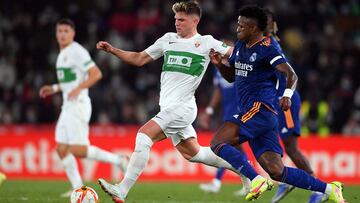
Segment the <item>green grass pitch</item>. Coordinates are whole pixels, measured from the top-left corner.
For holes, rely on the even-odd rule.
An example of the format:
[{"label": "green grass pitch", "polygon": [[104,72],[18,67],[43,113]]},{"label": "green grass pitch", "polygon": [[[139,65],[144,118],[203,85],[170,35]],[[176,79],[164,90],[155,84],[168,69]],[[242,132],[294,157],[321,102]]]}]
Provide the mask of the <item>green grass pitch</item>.
[{"label": "green grass pitch", "polygon": [[[169,183],[141,182],[136,184],[129,194],[126,203],[211,203],[232,203],[245,202],[244,197],[237,197],[233,196],[233,191],[240,189],[240,185],[234,184],[224,184],[219,194],[206,194],[199,190],[197,183]],[[70,183],[63,181],[33,181],[7,180],[0,187],[0,203],[41,203],[45,202],[60,203],[68,203],[70,202],[68,198],[60,198],[59,195],[69,189]],[[311,192],[303,190],[296,189],[285,198],[282,202],[295,203],[306,203]],[[360,186],[345,186],[344,195],[348,202],[353,203],[360,202]],[[90,182],[88,186],[93,187],[97,192],[100,199],[100,203],[112,203],[111,199],[104,193],[96,183]],[[255,202],[270,202],[271,197],[275,192],[277,188],[276,187],[271,191],[266,193]]]}]

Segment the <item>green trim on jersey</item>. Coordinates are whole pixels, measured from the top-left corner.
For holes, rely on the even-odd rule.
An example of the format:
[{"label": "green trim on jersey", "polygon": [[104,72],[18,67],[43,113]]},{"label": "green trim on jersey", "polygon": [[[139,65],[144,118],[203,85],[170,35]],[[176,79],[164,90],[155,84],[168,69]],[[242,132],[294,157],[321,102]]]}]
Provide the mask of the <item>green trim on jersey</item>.
[{"label": "green trim on jersey", "polygon": [[58,67],[56,68],[57,76],[59,83],[64,83],[71,82],[76,80],[76,74],[74,73],[72,68],[66,67]]},{"label": "green trim on jersey", "polygon": [[200,76],[204,69],[204,67],[205,57],[203,56],[192,53],[187,52],[175,51],[167,51],[164,55],[164,63],[162,69],[162,71],[166,71],[179,72],[194,76]]},{"label": "green trim on jersey", "polygon": [[84,65],[85,67],[94,61],[92,60],[90,60],[84,63]]}]

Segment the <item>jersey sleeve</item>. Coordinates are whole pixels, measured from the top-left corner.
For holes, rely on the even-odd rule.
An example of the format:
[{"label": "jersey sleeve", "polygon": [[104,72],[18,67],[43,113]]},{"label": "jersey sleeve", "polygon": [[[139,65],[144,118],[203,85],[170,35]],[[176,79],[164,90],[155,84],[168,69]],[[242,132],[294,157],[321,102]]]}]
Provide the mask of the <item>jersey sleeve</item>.
[{"label": "jersey sleeve", "polygon": [[167,34],[166,34],[162,36],[162,37],[155,41],[155,43],[148,47],[145,51],[154,61],[162,56],[163,56],[164,52],[163,47],[164,43],[168,43],[169,39],[169,35]]},{"label": "jersey sleeve", "polygon": [[277,40],[272,36],[270,37],[271,43],[272,46],[273,44],[274,48],[276,48],[279,52],[283,57],[284,57],[287,62],[288,62],[288,61],[283,51],[281,46]]},{"label": "jersey sleeve", "polygon": [[223,55],[227,53],[230,48],[230,46],[229,46],[223,42],[222,42],[218,40],[217,40],[210,35],[208,39],[209,40],[208,45],[209,43],[209,48],[213,48],[216,51],[222,54]]},{"label": "jersey sleeve", "polygon": [[85,48],[81,47],[79,47],[79,48],[75,50],[74,56],[76,56],[75,60],[76,66],[80,68],[81,71],[86,72],[92,67],[96,65],[94,61],[92,59],[89,53]]},{"label": "jersey sleeve", "polygon": [[277,49],[273,46],[269,46],[267,50],[267,54],[266,58],[270,65],[274,68],[278,65],[287,62],[282,53],[280,53],[278,49]]}]

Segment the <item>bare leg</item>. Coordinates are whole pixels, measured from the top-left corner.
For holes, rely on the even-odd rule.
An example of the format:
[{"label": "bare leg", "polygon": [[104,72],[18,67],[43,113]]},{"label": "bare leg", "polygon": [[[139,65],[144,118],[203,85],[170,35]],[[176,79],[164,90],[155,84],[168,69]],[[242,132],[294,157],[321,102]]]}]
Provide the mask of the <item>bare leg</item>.
[{"label": "bare leg", "polygon": [[296,167],[305,171],[311,175],[313,175],[313,171],[308,160],[307,159],[302,153],[298,146],[297,136],[290,136],[283,140],[283,141],[287,155],[289,156],[296,166]]}]

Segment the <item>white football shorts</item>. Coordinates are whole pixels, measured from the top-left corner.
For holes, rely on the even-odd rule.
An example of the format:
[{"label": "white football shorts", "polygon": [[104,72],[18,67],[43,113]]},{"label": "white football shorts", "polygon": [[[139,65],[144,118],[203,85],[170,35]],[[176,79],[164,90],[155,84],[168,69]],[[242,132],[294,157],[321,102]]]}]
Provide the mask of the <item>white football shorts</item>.
[{"label": "white football shorts", "polygon": [[63,105],[62,110],[57,123],[55,133],[55,142],[59,143],[71,145],[90,145],[89,136],[89,123],[91,115],[92,110],[91,103],[90,99],[80,99],[76,101],[67,102],[67,104]]},{"label": "white football shorts", "polygon": [[161,128],[167,137],[170,137],[174,146],[178,144],[183,140],[185,140],[191,137],[197,137],[196,132],[192,125],[196,117],[197,113],[197,106],[195,105],[176,104],[161,109],[161,110],[157,115],[152,118]]}]

